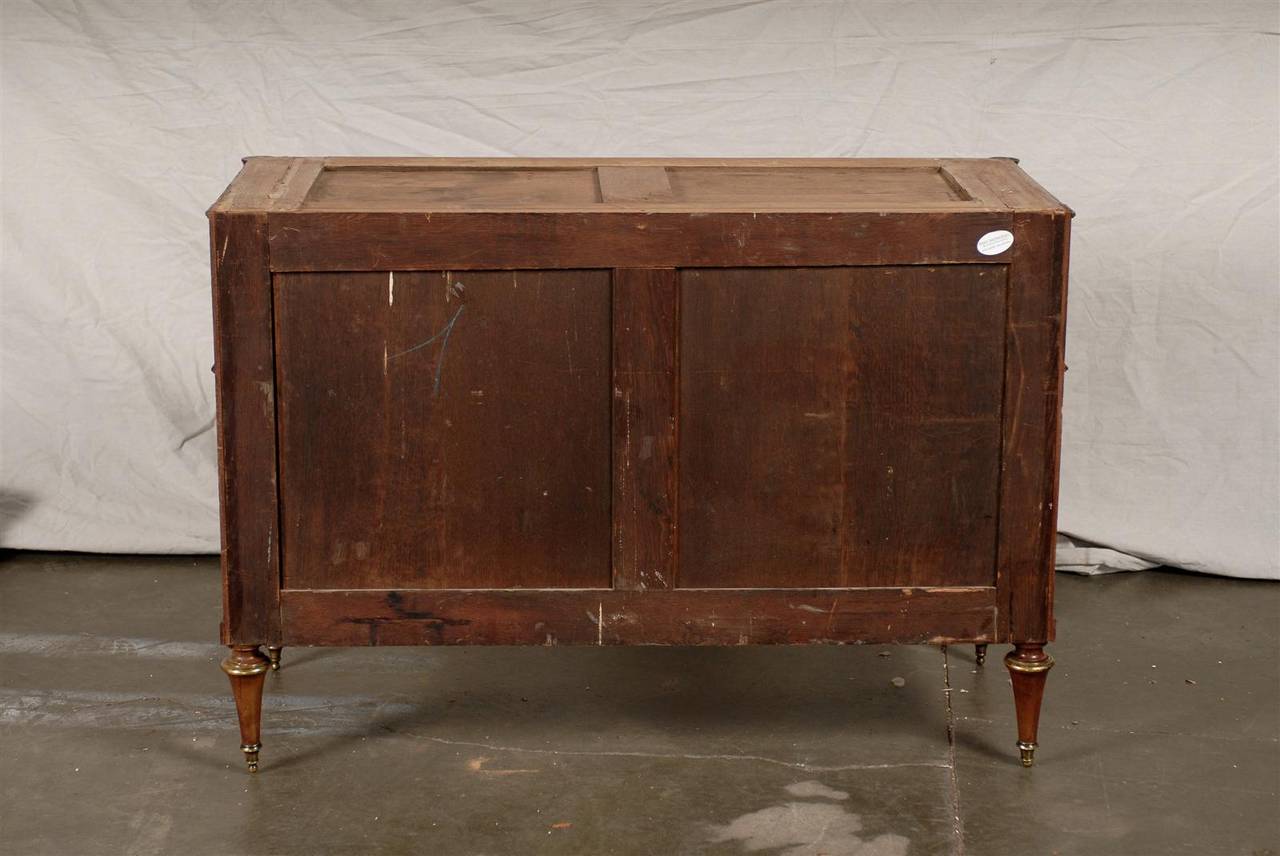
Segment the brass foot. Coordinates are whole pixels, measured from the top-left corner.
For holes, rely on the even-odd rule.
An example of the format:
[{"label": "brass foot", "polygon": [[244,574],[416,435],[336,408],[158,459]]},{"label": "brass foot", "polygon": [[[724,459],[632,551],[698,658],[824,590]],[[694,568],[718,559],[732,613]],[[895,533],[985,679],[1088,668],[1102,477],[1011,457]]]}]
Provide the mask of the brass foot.
[{"label": "brass foot", "polygon": [[1020,751],[1021,762],[1023,767],[1029,768],[1033,766],[1034,762],[1034,754],[1038,744],[1031,742],[1025,742],[1020,740],[1016,743]]},{"label": "brass foot", "polygon": [[256,744],[242,744],[241,748],[245,756],[248,772],[255,773],[258,771],[258,758],[261,745]]},{"label": "brass foot", "polygon": [[270,669],[273,671],[279,671],[280,665],[282,647],[276,647],[268,646],[266,649],[267,656],[270,662]]},{"label": "brass foot", "polygon": [[976,665],[980,666],[984,665],[987,655],[987,649],[988,647],[986,643],[975,644],[975,653]]}]

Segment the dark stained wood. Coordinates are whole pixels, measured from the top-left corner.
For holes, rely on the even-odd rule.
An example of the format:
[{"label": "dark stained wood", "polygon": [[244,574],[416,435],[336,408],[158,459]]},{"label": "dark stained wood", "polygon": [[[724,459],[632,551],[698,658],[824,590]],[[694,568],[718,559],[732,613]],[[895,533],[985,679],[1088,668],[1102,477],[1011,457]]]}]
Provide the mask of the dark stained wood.
[{"label": "dark stained wood", "polygon": [[857,269],[850,295],[849,400],[845,425],[844,519],[847,527],[843,543],[844,585],[994,585],[1001,425],[1005,268],[995,265]]},{"label": "dark stained wood", "polygon": [[543,272],[387,273],[278,275],[276,279],[281,419],[281,488],[285,541],[284,584],[292,588],[371,588],[602,587],[610,586],[610,284],[608,271],[547,271]]},{"label": "dark stained wood", "polygon": [[1014,260],[1010,267],[1004,386],[1004,409],[998,583],[1008,605],[1002,612],[1010,641],[1043,642],[1052,640],[1051,595],[1054,551],[1063,354],[1063,319],[1065,311],[1065,253],[1068,217],[1021,214],[1015,224]]},{"label": "dark stained wood", "polygon": [[613,282],[613,587],[620,589],[668,588],[675,586],[676,416],[677,276],[673,269],[615,270]]},{"label": "dark stained wood", "polygon": [[[228,661],[246,738],[257,742],[261,646],[409,644],[794,644],[824,642],[1015,643],[1010,659],[1024,760],[1029,760],[1053,632],[1052,602],[1070,211],[1008,159],[471,159],[253,158],[210,210],[224,572],[223,641],[237,647]],[[977,250],[979,238],[998,229],[1013,233],[1013,245],[990,257]]]},{"label": "dark stained wood", "polygon": [[598,591],[569,590],[409,591],[286,591],[283,597],[287,644],[364,645],[516,644],[521,645],[610,645],[629,644],[682,645],[799,644],[826,642],[892,642],[942,644],[956,640],[981,640],[993,638],[995,617],[993,588],[966,589],[797,589]]},{"label": "dark stained wood", "polygon": [[1005,256],[988,257],[976,252],[976,242],[985,232],[1010,228],[1013,215],[1005,209],[949,212],[751,213],[602,212],[518,213],[280,212],[269,215],[273,271],[567,268],[936,264],[1001,262]]},{"label": "dark stained wood", "polygon": [[992,585],[994,580],[1004,308],[1003,267],[966,265],[953,267],[691,270],[682,272],[680,438],[680,585],[691,587],[898,585]]},{"label": "dark stained wood", "polygon": [[[276,424],[271,279],[267,263],[266,221],[264,215],[211,212],[210,225],[216,387],[220,510],[224,610],[221,632],[223,644],[268,644],[279,640],[279,551],[276,464]],[[263,187],[272,185],[276,177],[258,170],[253,179]]]}]

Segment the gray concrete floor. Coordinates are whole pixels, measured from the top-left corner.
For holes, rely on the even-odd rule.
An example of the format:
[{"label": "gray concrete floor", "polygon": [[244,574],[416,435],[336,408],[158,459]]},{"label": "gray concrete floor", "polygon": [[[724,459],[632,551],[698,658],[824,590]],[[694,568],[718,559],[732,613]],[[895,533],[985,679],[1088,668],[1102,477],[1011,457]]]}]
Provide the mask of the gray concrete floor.
[{"label": "gray concrete floor", "polygon": [[1011,694],[997,648],[984,669],[975,668],[972,649],[880,646],[713,649],[285,649],[283,670],[268,677],[262,771],[254,777],[243,771],[229,690],[217,666],[218,574],[215,559],[11,554],[0,563],[0,845],[5,854],[739,854],[882,856],[889,854],[1274,854],[1280,851],[1280,586],[1159,572],[1090,579],[1058,576],[1058,665],[1049,676],[1037,768],[1025,771],[1017,763]]}]

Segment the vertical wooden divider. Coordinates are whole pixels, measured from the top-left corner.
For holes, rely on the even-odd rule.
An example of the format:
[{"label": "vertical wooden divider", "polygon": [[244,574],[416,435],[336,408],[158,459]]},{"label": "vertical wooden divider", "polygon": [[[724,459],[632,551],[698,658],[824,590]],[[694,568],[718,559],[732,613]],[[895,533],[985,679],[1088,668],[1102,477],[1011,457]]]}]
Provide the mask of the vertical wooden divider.
[{"label": "vertical wooden divider", "polygon": [[675,588],[675,548],[677,437],[678,278],[675,268],[614,270],[612,290],[613,372],[612,418],[613,422],[612,543],[613,588],[638,590]]}]

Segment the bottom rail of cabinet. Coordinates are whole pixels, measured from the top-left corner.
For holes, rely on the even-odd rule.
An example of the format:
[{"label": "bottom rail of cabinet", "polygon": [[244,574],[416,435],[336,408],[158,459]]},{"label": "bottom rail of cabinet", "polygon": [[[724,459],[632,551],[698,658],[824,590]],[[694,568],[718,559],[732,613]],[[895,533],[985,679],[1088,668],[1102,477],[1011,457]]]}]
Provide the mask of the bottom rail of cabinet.
[{"label": "bottom rail of cabinet", "polygon": [[604,589],[414,590],[286,590],[281,593],[281,645],[379,645],[741,645],[754,644],[995,642],[997,638],[997,597],[996,588],[891,588],[763,589],[674,589],[639,591]]}]

